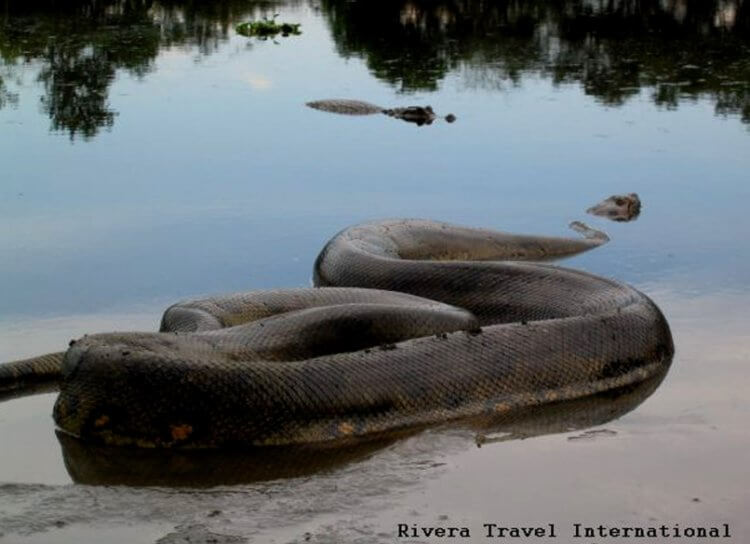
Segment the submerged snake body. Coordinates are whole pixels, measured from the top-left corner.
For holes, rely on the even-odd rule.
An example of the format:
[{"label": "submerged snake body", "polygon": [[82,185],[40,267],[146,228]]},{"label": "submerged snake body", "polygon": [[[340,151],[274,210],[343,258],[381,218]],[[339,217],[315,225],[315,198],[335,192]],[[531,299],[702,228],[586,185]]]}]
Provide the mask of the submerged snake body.
[{"label": "submerged snake body", "polygon": [[522,236],[420,220],[395,220],[360,225],[342,231],[327,244],[315,262],[314,279],[319,288],[261,291],[180,303],[165,311],[161,333],[116,333],[87,336],[73,344],[64,357],[61,391],[53,415],[62,430],[87,440],[145,446],[215,447],[320,442],[340,438],[370,435],[469,416],[502,414],[517,408],[581,397],[640,382],[665,371],[674,351],[669,328],[659,309],[643,294],[628,286],[578,271],[543,264],[503,261],[548,259],[577,253],[602,244],[605,237],[575,239]]}]

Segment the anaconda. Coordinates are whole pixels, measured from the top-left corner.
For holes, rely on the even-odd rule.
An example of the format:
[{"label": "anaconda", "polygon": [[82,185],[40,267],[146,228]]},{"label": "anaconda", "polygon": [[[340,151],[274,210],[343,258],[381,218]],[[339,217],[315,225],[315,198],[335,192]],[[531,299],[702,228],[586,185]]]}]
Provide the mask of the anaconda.
[{"label": "anaconda", "polygon": [[[64,355],[54,419],[61,430],[89,442],[150,447],[218,447],[318,443],[341,438],[371,436],[466,417],[507,413],[525,407],[578,398],[642,382],[666,371],[674,351],[669,325],[656,305],[645,295],[629,286],[580,271],[537,262],[575,254],[606,243],[604,234],[587,230],[581,239],[518,235],[424,220],[387,220],[349,227],[329,240],[314,264],[315,287],[258,291],[180,302],[165,311],[160,332],[107,333],[87,336],[73,343]],[[0,366],[0,388],[10,389],[27,378],[33,360]]]},{"label": "anaconda", "polygon": [[[437,117],[431,106],[414,106],[390,108],[384,108],[368,102],[358,100],[346,99],[325,99],[306,103],[307,106],[316,109],[329,112],[350,115],[368,115],[378,113],[382,113],[394,118],[417,124],[419,126],[431,124]],[[456,116],[451,113],[444,117],[445,121],[451,123],[456,120]]]}]

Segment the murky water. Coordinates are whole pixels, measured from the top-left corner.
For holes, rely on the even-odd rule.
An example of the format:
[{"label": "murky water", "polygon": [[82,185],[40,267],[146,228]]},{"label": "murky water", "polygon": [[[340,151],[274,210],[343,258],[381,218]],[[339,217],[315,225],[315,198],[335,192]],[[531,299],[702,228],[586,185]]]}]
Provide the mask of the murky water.
[{"label": "murky water", "polygon": [[[63,349],[70,339],[92,331],[156,329],[162,308],[177,299],[208,293],[309,284],[313,259],[329,237],[348,224],[381,217],[425,217],[512,231],[561,235],[573,219],[607,230],[611,243],[565,264],[632,283],[659,303],[672,327],[678,352],[667,378],[649,398],[624,397],[621,410],[593,403],[565,413],[531,414],[527,420],[495,430],[438,429],[341,453],[272,454],[274,458],[198,457],[145,458],[134,475],[114,452],[78,452],[56,438],[51,417],[53,394],[0,403],[0,542],[182,542],[187,535],[200,542],[435,542],[446,540],[419,534],[398,538],[398,525],[469,527],[472,541],[486,541],[484,524],[555,526],[557,537],[526,538],[526,542],[590,542],[572,537],[574,525],[729,527],[733,543],[750,540],[749,400],[750,215],[750,3],[726,0],[713,2],[342,2],[144,2],[4,3],[0,23],[0,361]],[[429,104],[440,114],[455,113],[457,120],[420,127],[381,115],[349,117],[312,110],[304,102],[333,97],[364,99],[386,107]],[[615,223],[585,215],[585,210],[608,195],[638,192],[644,207],[637,221]],[[263,40],[239,36],[236,23],[278,13],[278,20],[301,24],[302,35]]]}]

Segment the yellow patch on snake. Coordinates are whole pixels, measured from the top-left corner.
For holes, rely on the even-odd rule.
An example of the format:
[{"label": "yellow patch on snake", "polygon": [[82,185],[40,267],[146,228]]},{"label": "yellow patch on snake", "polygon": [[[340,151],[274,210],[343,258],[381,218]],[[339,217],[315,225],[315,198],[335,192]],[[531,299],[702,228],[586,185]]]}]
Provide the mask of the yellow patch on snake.
[{"label": "yellow patch on snake", "polygon": [[338,429],[339,433],[343,435],[350,435],[354,432],[355,428],[354,427],[351,423],[347,422],[341,422],[343,423],[339,424]]},{"label": "yellow patch on snake", "polygon": [[559,396],[557,392],[553,391],[548,391],[545,395],[545,399],[548,401],[553,401],[557,400]]},{"label": "yellow patch on snake", "polygon": [[109,416],[105,415],[102,415],[94,421],[94,426],[97,427],[101,427],[107,424],[110,420]]},{"label": "yellow patch on snake", "polygon": [[509,411],[512,407],[508,404],[506,403],[496,403],[494,406],[494,411],[497,413],[501,413]]},{"label": "yellow patch on snake", "polygon": [[171,434],[173,440],[184,440],[192,433],[193,429],[191,425],[187,424],[183,424],[179,425],[174,425],[170,426]]}]

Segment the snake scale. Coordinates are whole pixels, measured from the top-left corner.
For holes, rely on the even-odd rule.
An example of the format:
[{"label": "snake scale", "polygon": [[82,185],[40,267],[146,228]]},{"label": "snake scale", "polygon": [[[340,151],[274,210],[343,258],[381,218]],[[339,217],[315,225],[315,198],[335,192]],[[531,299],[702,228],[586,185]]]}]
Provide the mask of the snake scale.
[{"label": "snake scale", "polygon": [[65,354],[0,365],[0,389],[10,390],[55,377],[60,389],[53,416],[60,430],[87,441],[113,445],[196,448],[318,443],[339,439],[369,436],[466,417],[508,413],[519,408],[578,398],[642,382],[668,369],[674,350],[669,326],[657,306],[645,295],[630,286],[579,271],[539,262],[578,253],[604,244],[606,235],[588,230],[582,238],[527,236],[424,220],[384,220],[348,227],[329,240],[314,264],[314,287],[255,291],[177,303],[165,311],[160,332],[129,332],[88,335],[72,343]]}]

